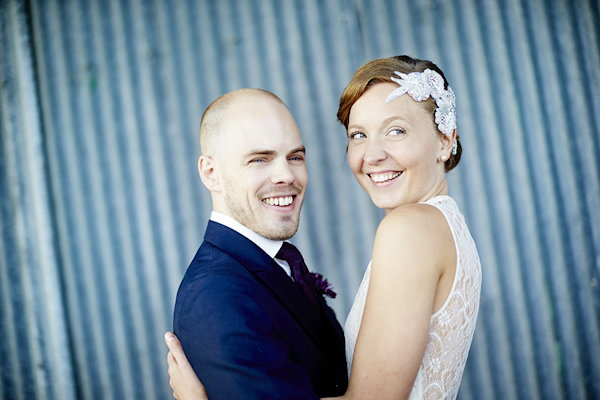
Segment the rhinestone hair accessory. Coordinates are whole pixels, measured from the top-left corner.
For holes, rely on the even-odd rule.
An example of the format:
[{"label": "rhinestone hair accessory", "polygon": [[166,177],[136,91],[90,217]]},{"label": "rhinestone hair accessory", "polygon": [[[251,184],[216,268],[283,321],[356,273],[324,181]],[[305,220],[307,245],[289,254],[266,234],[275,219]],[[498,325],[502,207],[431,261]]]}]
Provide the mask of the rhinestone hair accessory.
[{"label": "rhinestone hair accessory", "polygon": [[[435,100],[437,107],[435,111],[435,122],[440,132],[447,136],[451,136],[456,126],[455,96],[451,86],[444,90],[444,80],[440,74],[430,69],[426,69],[422,72],[414,72],[406,74],[395,71],[395,73],[399,78],[391,76],[391,80],[401,86],[391,92],[387,98],[386,103],[390,102],[404,94],[408,93],[415,101],[420,102],[425,100],[431,97]],[[452,155],[456,155],[458,145],[455,139],[453,143]]]}]

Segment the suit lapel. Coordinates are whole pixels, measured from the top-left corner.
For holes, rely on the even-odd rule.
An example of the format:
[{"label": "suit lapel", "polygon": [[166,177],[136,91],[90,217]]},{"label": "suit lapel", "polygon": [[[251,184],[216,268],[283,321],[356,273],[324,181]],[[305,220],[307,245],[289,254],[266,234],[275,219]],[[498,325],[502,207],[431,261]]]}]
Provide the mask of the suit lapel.
[{"label": "suit lapel", "polygon": [[[276,262],[254,243],[242,235],[231,229],[220,224],[210,221],[205,234],[205,241],[209,242],[231,256],[256,277],[271,291],[290,312],[325,355],[327,333],[323,324],[319,319],[311,304],[298,287]],[[331,310],[325,305],[327,309],[327,316],[329,320],[337,330],[341,329]]]}]

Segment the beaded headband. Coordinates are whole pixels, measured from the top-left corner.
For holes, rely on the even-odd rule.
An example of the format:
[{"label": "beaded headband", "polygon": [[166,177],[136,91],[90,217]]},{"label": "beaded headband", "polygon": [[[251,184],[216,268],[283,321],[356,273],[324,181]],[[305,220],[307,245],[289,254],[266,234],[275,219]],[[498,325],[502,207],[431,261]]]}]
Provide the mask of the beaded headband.
[{"label": "beaded headband", "polygon": [[[430,69],[426,69],[422,72],[414,72],[406,74],[395,71],[395,74],[401,78],[391,77],[391,80],[400,85],[400,87],[391,92],[385,102],[387,103],[407,93],[417,102],[423,101],[431,97],[435,100],[437,107],[435,111],[435,122],[440,132],[447,136],[451,136],[456,126],[455,96],[451,86],[444,90],[444,80],[440,74]],[[452,155],[457,153],[457,143],[456,139],[453,143]]]}]

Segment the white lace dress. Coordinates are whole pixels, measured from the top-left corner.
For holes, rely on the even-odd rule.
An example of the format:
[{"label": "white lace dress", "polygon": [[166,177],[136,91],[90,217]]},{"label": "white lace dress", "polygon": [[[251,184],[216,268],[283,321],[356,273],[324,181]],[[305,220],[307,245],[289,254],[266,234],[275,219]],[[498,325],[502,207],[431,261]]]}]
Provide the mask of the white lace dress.
[{"label": "white lace dress", "polygon": [[[474,332],[479,308],[481,281],[481,267],[477,250],[463,216],[454,200],[448,196],[437,196],[425,202],[436,207],[443,212],[450,226],[456,246],[457,264],[455,276],[451,292],[442,307],[431,316],[429,336],[429,340],[409,399],[456,399]],[[371,267],[369,263],[345,325],[346,350],[349,372],[351,367],[355,345],[359,330],[368,290]]]}]

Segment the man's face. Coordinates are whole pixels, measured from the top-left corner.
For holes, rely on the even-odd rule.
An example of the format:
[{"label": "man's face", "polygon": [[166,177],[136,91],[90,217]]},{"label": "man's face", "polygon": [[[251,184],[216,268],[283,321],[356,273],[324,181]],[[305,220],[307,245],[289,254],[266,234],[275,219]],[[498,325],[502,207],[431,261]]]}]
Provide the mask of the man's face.
[{"label": "man's face", "polygon": [[227,118],[223,132],[227,138],[218,160],[224,206],[225,210],[216,210],[224,213],[266,238],[277,240],[284,240],[293,236],[298,228],[300,211],[307,182],[307,171],[305,161],[305,151],[298,128],[291,114],[285,106],[272,99],[258,99],[254,101],[244,101],[242,107],[233,107]]}]

